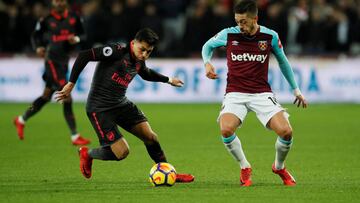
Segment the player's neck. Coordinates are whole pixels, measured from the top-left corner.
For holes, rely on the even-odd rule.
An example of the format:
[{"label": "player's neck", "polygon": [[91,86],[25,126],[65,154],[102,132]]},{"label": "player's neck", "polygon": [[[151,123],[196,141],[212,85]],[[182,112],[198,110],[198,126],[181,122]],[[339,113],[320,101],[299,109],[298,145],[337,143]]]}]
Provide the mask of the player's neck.
[{"label": "player's neck", "polygon": [[132,40],[129,45],[130,47],[130,54],[131,58],[135,60],[136,61],[137,60],[135,55],[134,52],[133,48],[134,50],[133,46],[134,40]]},{"label": "player's neck", "polygon": [[56,18],[59,19],[63,18],[67,18],[68,14],[68,10],[66,8],[64,9],[60,9],[54,8],[51,10],[51,14]]},{"label": "player's neck", "polygon": [[260,26],[256,23],[253,29],[250,33],[250,37],[251,36],[255,35],[258,31]]}]

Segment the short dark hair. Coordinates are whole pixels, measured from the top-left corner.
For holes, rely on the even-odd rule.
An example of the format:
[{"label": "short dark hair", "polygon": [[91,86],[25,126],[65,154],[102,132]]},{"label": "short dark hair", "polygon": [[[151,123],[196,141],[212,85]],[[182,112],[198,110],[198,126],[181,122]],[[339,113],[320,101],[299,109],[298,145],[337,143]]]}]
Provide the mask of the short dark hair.
[{"label": "short dark hair", "polygon": [[234,13],[240,14],[249,13],[254,16],[257,16],[258,14],[258,10],[257,5],[255,1],[256,0],[242,0],[237,4],[235,5],[234,9]]},{"label": "short dark hair", "polygon": [[143,41],[147,43],[151,46],[155,46],[159,40],[159,38],[157,34],[152,30],[149,28],[143,28],[137,32],[135,36],[135,40],[142,42]]}]

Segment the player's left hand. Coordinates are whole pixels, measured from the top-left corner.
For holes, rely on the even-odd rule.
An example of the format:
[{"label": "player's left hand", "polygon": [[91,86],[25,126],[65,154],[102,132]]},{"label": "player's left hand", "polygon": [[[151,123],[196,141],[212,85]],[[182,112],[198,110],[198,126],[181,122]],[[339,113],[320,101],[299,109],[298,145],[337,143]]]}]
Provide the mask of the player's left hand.
[{"label": "player's left hand", "polygon": [[67,99],[70,95],[71,92],[74,87],[74,83],[70,82],[69,82],[63,87],[64,88],[60,91],[55,92],[55,100],[60,103],[64,103],[62,102]]},{"label": "player's left hand", "polygon": [[182,87],[184,84],[184,82],[179,79],[175,77],[173,78],[169,78],[169,79],[168,83],[172,85],[173,86],[178,87]]},{"label": "player's left hand", "polygon": [[68,42],[73,45],[74,44],[76,44],[80,42],[80,38],[79,37],[74,35],[70,35],[68,38]]},{"label": "player's left hand", "polygon": [[303,95],[301,94],[299,95],[297,95],[293,103],[294,104],[296,104],[298,108],[299,107],[300,107],[301,104],[303,108],[307,108],[308,104]]}]

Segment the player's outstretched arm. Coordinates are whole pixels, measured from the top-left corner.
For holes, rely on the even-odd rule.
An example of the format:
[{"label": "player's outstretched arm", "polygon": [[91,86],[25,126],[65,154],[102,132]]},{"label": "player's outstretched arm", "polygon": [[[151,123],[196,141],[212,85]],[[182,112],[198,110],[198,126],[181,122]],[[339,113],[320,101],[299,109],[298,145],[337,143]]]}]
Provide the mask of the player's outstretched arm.
[{"label": "player's outstretched arm", "polygon": [[42,17],[37,23],[34,31],[31,36],[31,42],[32,46],[36,52],[37,55],[44,58],[46,50],[45,47],[47,43],[44,40],[44,32],[45,34],[48,30],[44,19]]},{"label": "player's outstretched arm", "polygon": [[184,82],[177,78],[176,77],[172,78],[169,77],[169,79],[168,83],[173,86],[178,87],[182,87],[184,84]]},{"label": "player's outstretched arm", "polygon": [[305,98],[301,93],[299,89],[295,89],[294,93],[296,98],[295,99],[293,103],[294,104],[296,104],[298,108],[299,106],[300,108],[300,104],[303,108],[307,108],[308,104],[308,103]]},{"label": "player's outstretched arm", "polygon": [[74,83],[70,82],[69,82],[63,87],[64,88],[60,91],[55,92],[55,99],[56,101],[61,103],[69,97],[71,92],[73,89],[75,85]]},{"label": "player's outstretched arm", "polygon": [[217,79],[218,77],[219,76],[215,73],[215,69],[213,65],[209,62],[208,61],[205,65],[206,77],[208,77],[210,79]]},{"label": "player's outstretched arm", "polygon": [[168,77],[157,72],[145,66],[142,66],[144,67],[140,69],[138,73],[142,79],[149,81],[156,82],[162,82],[167,83],[173,86],[178,87],[182,87],[184,83],[184,82],[179,79],[175,77],[174,78]]}]

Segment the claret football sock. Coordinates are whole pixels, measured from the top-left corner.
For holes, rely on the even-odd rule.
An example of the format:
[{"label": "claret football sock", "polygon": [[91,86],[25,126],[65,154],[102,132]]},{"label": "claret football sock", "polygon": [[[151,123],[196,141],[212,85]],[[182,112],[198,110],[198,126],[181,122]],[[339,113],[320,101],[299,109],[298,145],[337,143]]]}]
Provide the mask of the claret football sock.
[{"label": "claret football sock", "polygon": [[90,148],[88,153],[90,157],[94,159],[107,160],[118,160],[118,159],[114,153],[112,151],[110,146],[105,146],[107,147],[102,147],[91,149]]},{"label": "claret football sock", "polygon": [[243,169],[247,168],[251,168],[250,164],[247,160],[243,151],[241,143],[239,138],[234,134],[231,136],[226,138],[222,137],[223,142],[227,150],[228,150],[235,160],[239,162],[241,168]]},{"label": "claret football sock", "polygon": [[284,162],[289,151],[292,145],[292,139],[288,141],[283,139],[279,137],[278,137],[275,144],[276,153],[275,162],[275,167],[278,171],[279,170],[284,168]]},{"label": "claret football sock", "polygon": [[157,142],[155,142],[151,144],[145,144],[146,148],[148,152],[148,153],[155,163],[163,162],[167,162],[165,155],[161,148],[160,144]]}]

